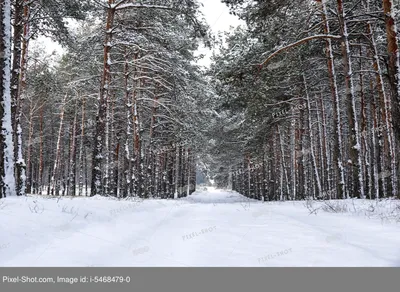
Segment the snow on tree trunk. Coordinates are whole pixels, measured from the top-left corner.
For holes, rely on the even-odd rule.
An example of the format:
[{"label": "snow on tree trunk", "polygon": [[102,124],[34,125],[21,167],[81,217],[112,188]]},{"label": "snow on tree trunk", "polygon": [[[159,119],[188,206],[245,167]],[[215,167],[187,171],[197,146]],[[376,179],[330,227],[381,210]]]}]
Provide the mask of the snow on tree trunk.
[{"label": "snow on tree trunk", "polygon": [[310,135],[310,149],[313,165],[315,177],[317,184],[317,192],[318,196],[322,196],[322,189],[320,177],[317,165],[316,157],[314,147],[314,134],[313,132],[311,118],[312,120],[311,113],[311,105],[306,78],[304,73],[303,76],[303,80],[306,98],[307,99],[308,119],[307,117],[308,123],[308,127]]},{"label": "snow on tree trunk", "polygon": [[[290,188],[289,183],[290,183],[288,179],[287,168],[285,161],[285,152],[284,147],[283,136],[281,132],[279,125],[278,127],[279,143],[280,147],[280,151],[282,167],[282,174],[281,172],[282,179],[282,183],[285,179],[286,181],[286,197],[288,196],[290,192]],[[284,191],[283,186],[281,184],[282,192]]]},{"label": "snow on tree trunk", "polygon": [[79,165],[79,169],[78,190],[78,196],[82,196],[83,194],[83,186],[84,180],[83,182],[84,172],[84,166],[83,157],[84,147],[85,127],[85,99],[86,98],[82,97],[81,114],[81,133],[80,137],[79,154],[79,159],[78,157]]},{"label": "snow on tree trunk", "polygon": [[[373,148],[372,146],[373,152],[372,157],[373,171],[374,185],[375,199],[379,199],[379,178],[378,165],[377,161],[379,160],[379,154],[376,139],[376,133],[374,130],[372,133],[372,142]],[[375,97],[372,105],[373,109],[372,108],[373,120],[373,128],[377,128],[377,120],[378,120],[377,116],[376,103],[377,105],[376,99]]]},{"label": "snow on tree trunk", "polygon": [[61,146],[62,138],[62,134],[64,122],[64,115],[67,97],[69,96],[65,95],[61,105],[60,120],[59,130],[58,132],[57,139],[56,152],[53,170],[52,173],[50,182],[51,188],[51,194],[54,195],[58,196],[59,195],[58,191],[59,191],[60,184],[59,175],[58,176],[61,160],[61,152],[62,144]]},{"label": "snow on tree trunk", "polygon": [[96,124],[96,130],[93,153],[91,195],[91,196],[102,195],[102,179],[103,173],[102,169],[103,153],[103,145],[105,137],[108,99],[111,80],[111,74],[110,70],[111,64],[111,53],[114,17],[115,15],[115,9],[114,0],[109,0],[108,2],[106,26],[105,27],[104,56],[103,69],[99,97],[99,106]]},{"label": "snow on tree trunk", "polygon": [[12,124],[11,99],[11,0],[0,0],[0,11],[1,15],[0,34],[0,61],[1,79],[0,102],[0,106],[3,110],[0,110],[1,128],[1,136],[0,159],[2,160],[1,167],[1,186],[0,197],[12,196],[16,196],[16,186],[14,168],[14,148]]},{"label": "snow on tree trunk", "polygon": [[291,200],[295,200],[296,196],[296,179],[297,181],[296,172],[296,150],[295,152],[296,146],[296,124],[295,119],[291,119],[291,128],[290,126],[291,134],[290,132],[291,139],[290,147],[291,157],[291,183],[292,185],[291,190],[292,188]]},{"label": "snow on tree trunk", "polygon": [[25,195],[25,185],[26,181],[25,170],[26,165],[22,155],[22,151],[23,147],[22,142],[21,113],[21,96],[22,92],[21,83],[21,46],[24,26],[23,22],[24,10],[23,0],[14,0],[14,21],[13,25],[14,29],[13,42],[13,62],[12,67],[11,90],[12,100],[13,136],[15,148],[15,154],[14,154],[16,162],[15,166],[16,170],[16,175],[17,195]]},{"label": "snow on tree trunk", "polygon": [[358,188],[353,188],[353,191],[358,192],[361,198],[365,198],[364,184],[361,149],[359,130],[357,115],[356,100],[353,77],[351,53],[350,48],[349,37],[346,18],[342,0],[337,0],[339,21],[342,37],[342,53],[345,72],[346,96],[348,104],[349,121],[350,131],[350,149],[349,149],[351,161],[351,167],[356,159],[356,169],[351,170],[351,173],[356,172],[355,178],[358,178]]},{"label": "snow on tree trunk", "polygon": [[[335,146],[333,150],[333,156],[334,170],[340,174],[335,176],[339,177],[337,193],[338,197],[344,197],[345,191],[345,175],[343,165],[343,155],[342,130],[341,126],[342,122],[340,111],[341,105],[340,98],[338,92],[338,87],[336,75],[336,71],[334,61],[332,42],[332,39],[326,39],[326,53],[329,77],[332,96],[333,102],[333,109],[334,115],[333,119],[335,131],[334,140]],[[325,1],[319,0],[322,16],[324,31],[326,34],[330,34],[330,26],[327,17],[327,9]]]}]

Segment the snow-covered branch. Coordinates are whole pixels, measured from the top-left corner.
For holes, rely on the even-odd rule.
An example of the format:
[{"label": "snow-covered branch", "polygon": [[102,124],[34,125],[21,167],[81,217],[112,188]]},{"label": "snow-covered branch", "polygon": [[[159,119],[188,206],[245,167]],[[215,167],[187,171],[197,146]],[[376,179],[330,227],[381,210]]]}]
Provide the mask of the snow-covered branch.
[{"label": "snow-covered branch", "polygon": [[315,36],[310,36],[302,39],[294,43],[288,45],[279,49],[273,53],[261,64],[260,65],[261,67],[268,63],[272,58],[280,53],[288,50],[292,48],[300,45],[309,41],[316,39],[339,39],[343,38],[341,36],[333,35],[313,35]]}]

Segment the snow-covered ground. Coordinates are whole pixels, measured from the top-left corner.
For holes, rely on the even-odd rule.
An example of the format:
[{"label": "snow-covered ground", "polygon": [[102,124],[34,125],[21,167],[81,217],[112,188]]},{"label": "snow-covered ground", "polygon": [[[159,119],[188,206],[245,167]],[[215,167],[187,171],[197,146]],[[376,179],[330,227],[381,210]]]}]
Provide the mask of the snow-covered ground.
[{"label": "snow-covered ground", "polygon": [[[200,191],[187,198],[176,200],[119,201],[114,199],[98,197],[92,198],[63,198],[59,199],[38,197],[8,198],[0,201],[0,266],[216,266],[400,266],[400,224],[396,222],[399,201],[387,201],[376,203],[362,200],[335,202],[330,206],[316,202],[306,207],[306,202],[278,202],[266,203],[250,200],[234,192],[210,189]],[[337,204],[347,205],[347,212],[339,213],[330,212],[332,206],[337,209]]]}]

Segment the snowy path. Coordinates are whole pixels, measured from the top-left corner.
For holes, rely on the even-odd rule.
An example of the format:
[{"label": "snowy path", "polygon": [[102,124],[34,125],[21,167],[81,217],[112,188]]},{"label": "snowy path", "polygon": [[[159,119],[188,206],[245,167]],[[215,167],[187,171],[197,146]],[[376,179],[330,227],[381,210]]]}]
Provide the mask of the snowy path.
[{"label": "snowy path", "polygon": [[249,200],[235,193],[211,189],[177,201],[151,200],[140,202],[128,202],[102,198],[53,199],[33,198],[10,198],[0,201],[0,266],[188,266],[396,266],[400,266],[400,225],[348,214],[334,214],[322,212],[312,216],[302,202],[285,202],[265,203]]}]

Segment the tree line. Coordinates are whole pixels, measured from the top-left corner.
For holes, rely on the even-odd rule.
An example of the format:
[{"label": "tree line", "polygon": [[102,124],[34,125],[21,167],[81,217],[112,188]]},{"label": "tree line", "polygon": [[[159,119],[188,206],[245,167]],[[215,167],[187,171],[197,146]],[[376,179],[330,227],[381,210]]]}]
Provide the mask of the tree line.
[{"label": "tree line", "polygon": [[[400,74],[397,24],[399,7],[389,0],[379,0],[344,1],[340,0],[290,1],[254,1],[224,0],[234,14],[247,24],[238,28],[228,36],[227,43],[221,46],[221,53],[215,56],[208,74],[215,79],[213,83],[220,98],[215,104],[215,109],[221,114],[220,123],[224,126],[211,129],[217,143],[209,149],[215,153],[217,160],[214,164],[216,179],[221,186],[231,185],[233,189],[249,197],[265,200],[288,200],[312,198],[328,199],[400,197],[399,187],[400,97],[399,78]],[[225,151],[229,152],[234,159],[226,159]]]},{"label": "tree line", "polygon": [[[187,196],[195,191],[196,167],[199,134],[197,130],[202,121],[202,114],[197,108],[204,108],[202,97],[209,95],[210,88],[196,62],[198,56],[194,55],[201,42],[210,47],[211,39],[208,26],[202,20],[198,0],[152,0],[139,2],[131,0],[77,1],[60,1],[0,0],[2,20],[0,28],[1,75],[2,79],[0,116],[1,120],[0,163],[1,174],[0,197],[29,194],[66,195],[73,196],[78,195],[126,197],[130,196],[172,198]],[[47,36],[63,45],[64,51],[61,57],[46,53],[44,48],[31,42],[40,36]],[[68,23],[76,24],[74,29],[69,28]]]}]

